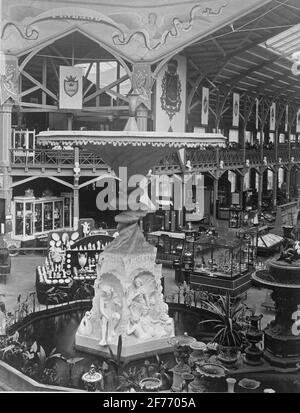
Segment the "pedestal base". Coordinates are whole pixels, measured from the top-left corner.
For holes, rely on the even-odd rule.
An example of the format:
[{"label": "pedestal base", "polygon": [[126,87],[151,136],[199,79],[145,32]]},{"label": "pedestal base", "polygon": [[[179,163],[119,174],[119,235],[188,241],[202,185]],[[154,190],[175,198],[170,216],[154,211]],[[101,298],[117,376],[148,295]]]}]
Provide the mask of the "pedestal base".
[{"label": "pedestal base", "polygon": [[244,362],[249,365],[256,366],[263,364],[262,358],[263,352],[263,351],[258,348],[254,348],[254,349],[250,347],[248,348],[246,348],[245,353],[246,353],[246,357],[244,358]]},{"label": "pedestal base", "polygon": [[[135,344],[131,344],[129,345],[123,344],[122,350],[121,359],[125,361],[134,360],[150,357],[159,354],[173,353],[173,346],[168,343],[171,337],[164,337],[166,338],[155,339]],[[96,355],[104,357],[110,356],[108,346],[99,346],[99,339],[89,336],[85,336],[81,335],[77,332],[75,339],[75,346],[77,350]],[[117,355],[117,345],[112,344],[110,347],[113,353]]]},{"label": "pedestal base", "polygon": [[277,369],[283,370],[287,372],[294,372],[298,370],[296,364],[300,362],[300,336],[285,335],[276,333],[272,328],[268,327],[265,330],[264,347],[265,345],[264,357],[271,365]]},{"label": "pedestal base", "polygon": [[286,373],[294,373],[300,370],[297,366],[297,363],[300,363],[300,358],[298,357],[283,357],[277,356],[273,354],[267,350],[265,350],[263,356],[266,361],[272,366],[275,371]]}]

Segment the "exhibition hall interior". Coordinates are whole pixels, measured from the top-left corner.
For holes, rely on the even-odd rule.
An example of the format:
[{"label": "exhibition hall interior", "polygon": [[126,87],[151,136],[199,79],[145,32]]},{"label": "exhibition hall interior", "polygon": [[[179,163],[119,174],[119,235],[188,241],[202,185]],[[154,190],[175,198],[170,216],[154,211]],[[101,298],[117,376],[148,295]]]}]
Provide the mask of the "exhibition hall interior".
[{"label": "exhibition hall interior", "polygon": [[2,0],[1,5],[0,96],[0,392],[196,393],[300,393],[300,0],[110,0]]}]

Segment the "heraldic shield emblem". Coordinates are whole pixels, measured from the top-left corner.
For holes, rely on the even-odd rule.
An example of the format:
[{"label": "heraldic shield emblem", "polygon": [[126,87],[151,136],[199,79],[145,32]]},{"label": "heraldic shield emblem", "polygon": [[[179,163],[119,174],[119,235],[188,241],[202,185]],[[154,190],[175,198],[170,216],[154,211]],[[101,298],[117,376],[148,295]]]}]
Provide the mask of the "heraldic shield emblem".
[{"label": "heraldic shield emblem", "polygon": [[71,76],[67,76],[65,80],[64,78],[64,90],[67,95],[71,97],[73,97],[78,91],[79,87],[79,83],[75,76],[69,75]]},{"label": "heraldic shield emblem", "polygon": [[176,112],[180,112],[181,102],[182,104],[181,97],[181,84],[177,70],[178,63],[174,58],[167,64],[167,69],[162,80],[162,94],[160,99],[161,101],[161,106],[163,110],[167,112],[167,113],[171,121]]}]

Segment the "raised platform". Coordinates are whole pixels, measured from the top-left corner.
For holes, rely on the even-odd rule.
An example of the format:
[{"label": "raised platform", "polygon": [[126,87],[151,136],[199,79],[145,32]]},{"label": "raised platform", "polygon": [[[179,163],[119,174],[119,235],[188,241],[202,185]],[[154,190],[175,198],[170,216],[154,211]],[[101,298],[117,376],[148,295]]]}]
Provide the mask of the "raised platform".
[{"label": "raised platform", "polygon": [[[153,339],[145,342],[127,345],[123,344],[122,350],[121,359],[126,361],[139,359],[156,355],[157,354],[165,354],[173,352],[173,346],[169,344],[170,337],[165,337],[167,338]],[[75,340],[75,346],[77,350],[96,355],[104,357],[110,356],[108,346],[99,346],[99,340],[94,337],[81,335],[77,332]],[[113,354],[117,354],[117,345],[110,345]]]}]

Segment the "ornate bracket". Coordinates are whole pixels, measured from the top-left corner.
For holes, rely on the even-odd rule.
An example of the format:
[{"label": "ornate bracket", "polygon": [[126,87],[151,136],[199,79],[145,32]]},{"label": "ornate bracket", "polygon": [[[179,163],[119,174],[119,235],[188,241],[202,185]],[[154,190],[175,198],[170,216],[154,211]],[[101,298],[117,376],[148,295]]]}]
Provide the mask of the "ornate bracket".
[{"label": "ornate bracket", "polygon": [[138,105],[142,103],[151,111],[151,91],[154,80],[152,76],[151,68],[150,64],[137,63],[133,65],[131,78],[133,93],[138,95]]},{"label": "ornate bracket", "polygon": [[18,63],[17,58],[13,56],[3,55],[1,53],[0,58],[0,105],[1,105],[11,98],[15,101],[18,101],[18,84],[19,74]]}]

